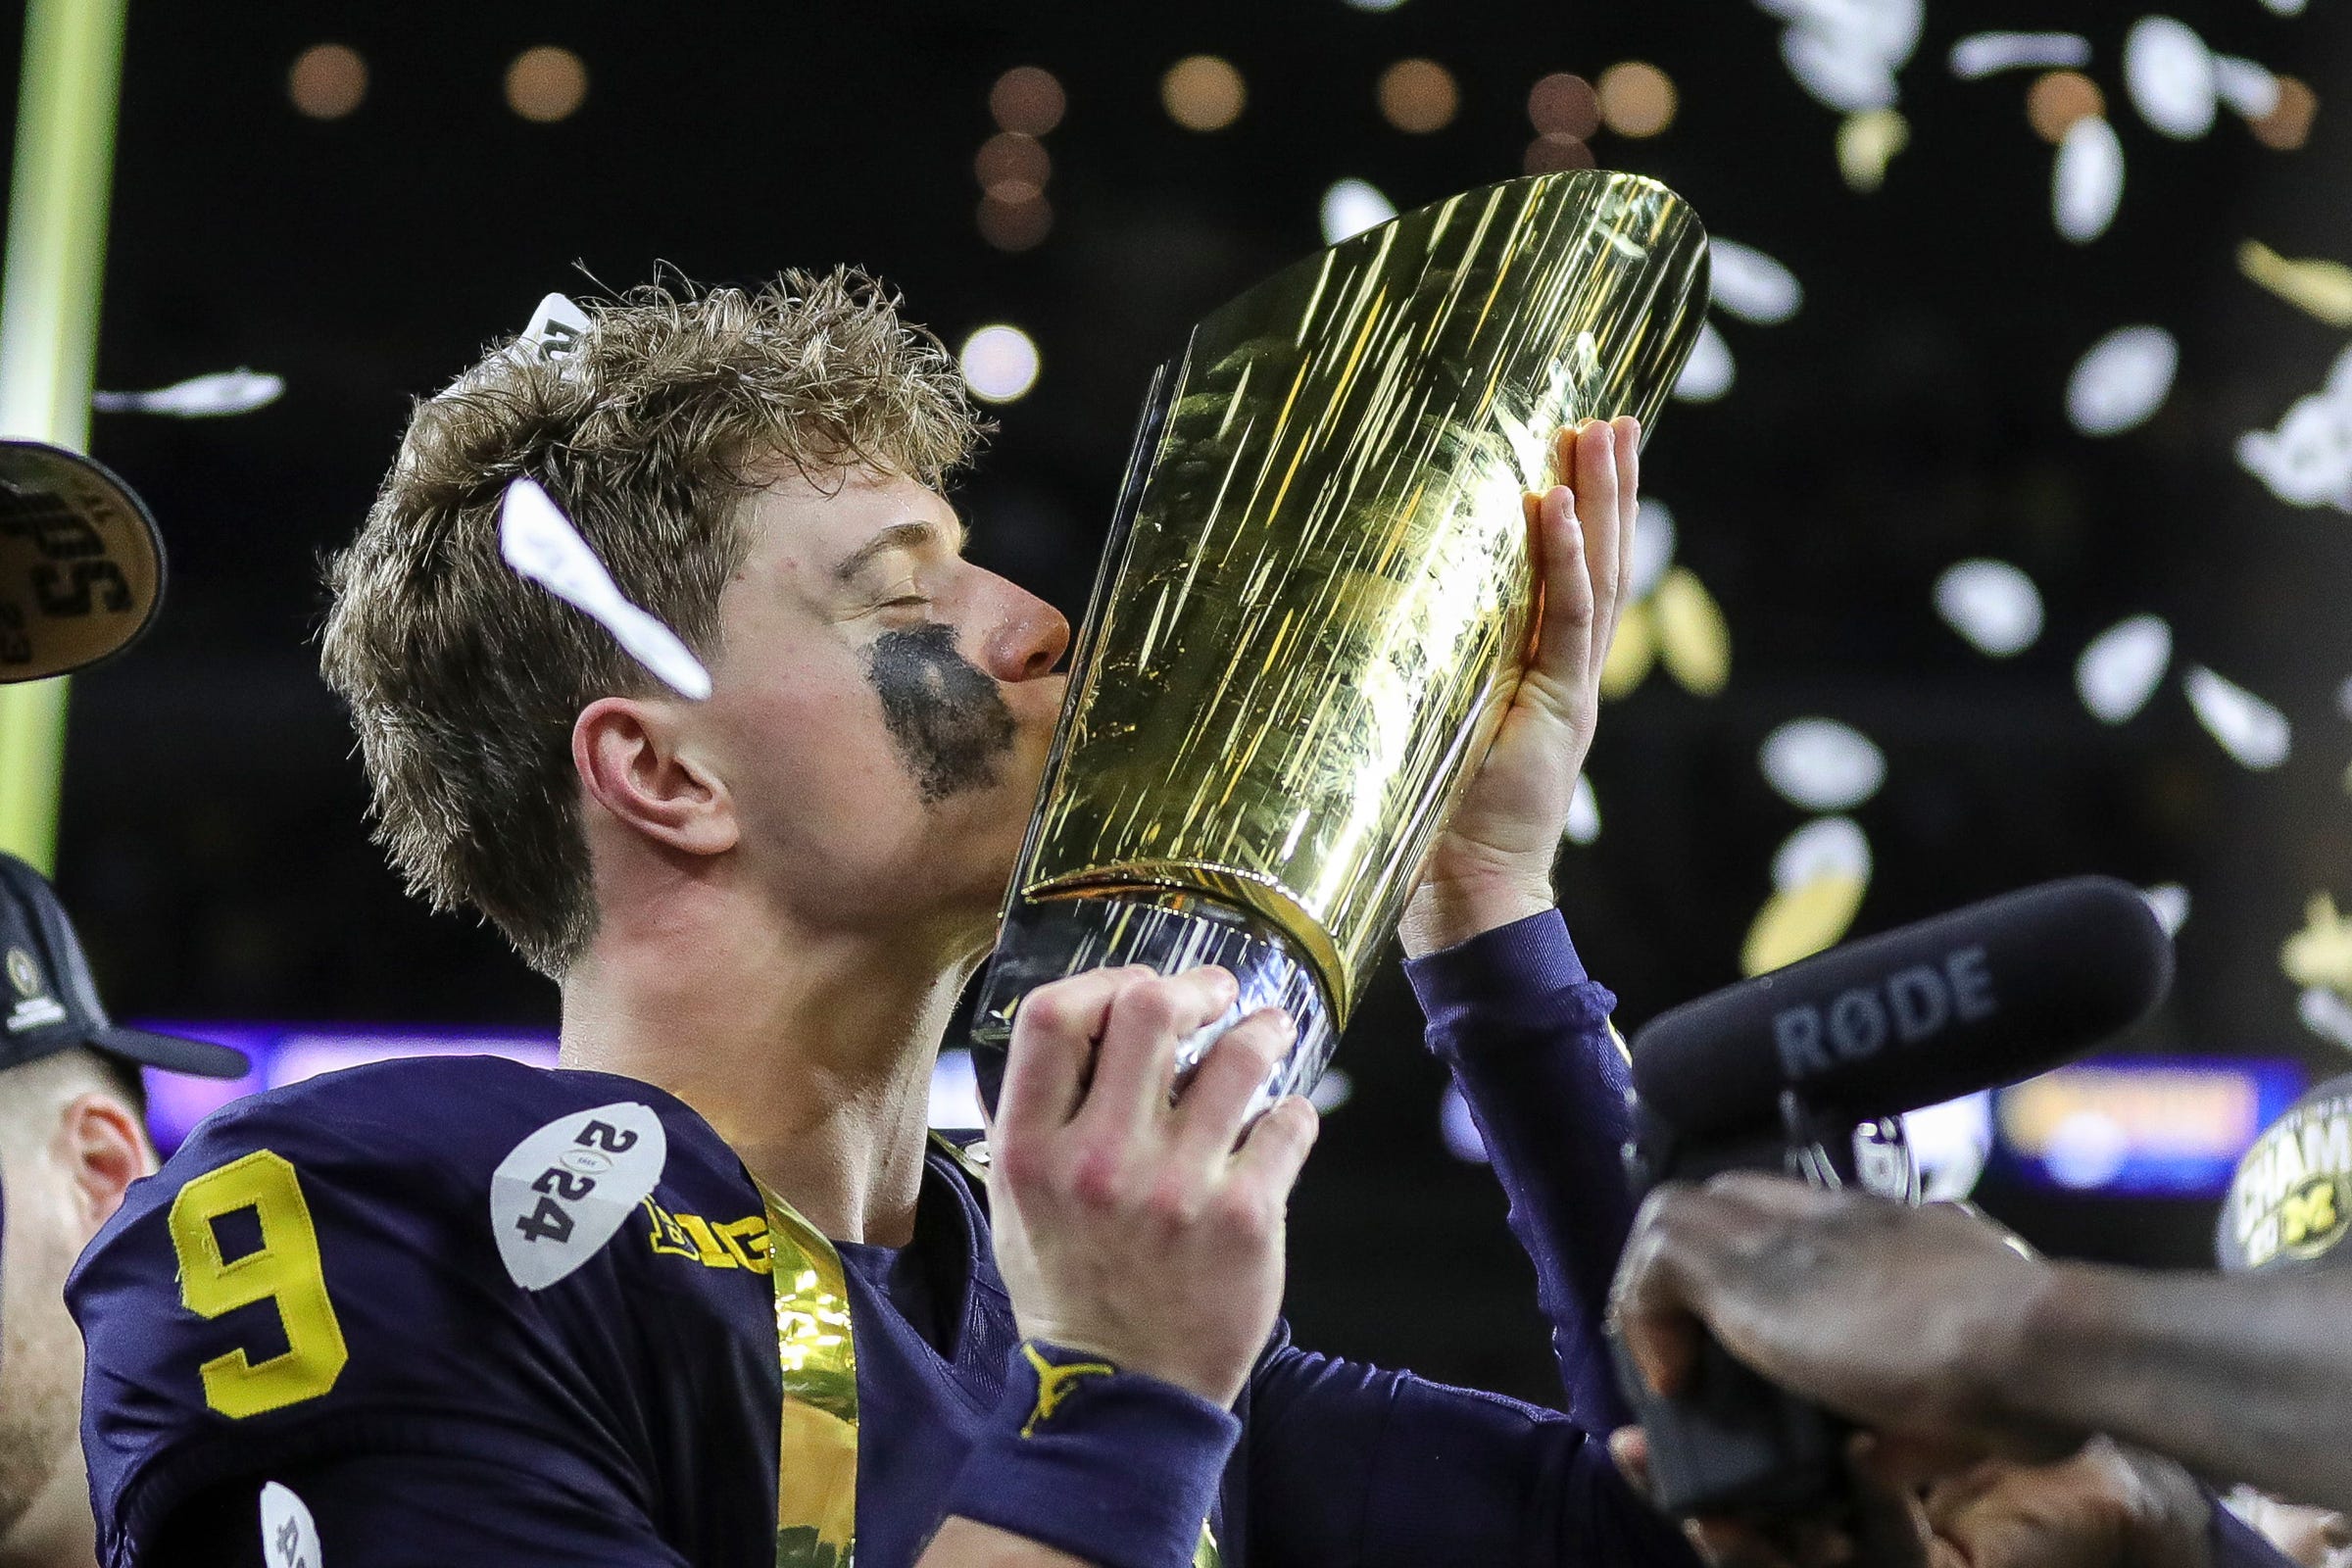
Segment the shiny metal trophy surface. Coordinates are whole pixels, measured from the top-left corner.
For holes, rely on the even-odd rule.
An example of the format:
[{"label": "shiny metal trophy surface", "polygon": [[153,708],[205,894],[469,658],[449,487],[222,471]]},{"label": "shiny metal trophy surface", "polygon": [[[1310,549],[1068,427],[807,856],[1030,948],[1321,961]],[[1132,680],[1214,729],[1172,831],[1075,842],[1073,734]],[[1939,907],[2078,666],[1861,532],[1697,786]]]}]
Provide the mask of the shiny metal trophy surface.
[{"label": "shiny metal trophy surface", "polygon": [[1184,1044],[1183,1067],[1245,1012],[1279,1004],[1298,1021],[1298,1040],[1261,1093],[1305,1092],[1320,1075],[1379,951],[1393,934],[1423,858],[1490,740],[1523,666],[1535,601],[1522,495],[1550,485],[1554,432],[1587,417],[1656,416],[1697,335],[1706,299],[1706,236],[1690,209],[1666,187],[1635,175],[1583,172],[1509,180],[1399,217],[1274,274],[1198,324],[1183,357],[1155,378],[1072,670],[1059,726],[974,1019],[982,1090],[993,1102],[1018,1000],[1040,984],[1095,966],[1141,963],[1165,973],[1216,961],[1242,982],[1234,1011]]}]

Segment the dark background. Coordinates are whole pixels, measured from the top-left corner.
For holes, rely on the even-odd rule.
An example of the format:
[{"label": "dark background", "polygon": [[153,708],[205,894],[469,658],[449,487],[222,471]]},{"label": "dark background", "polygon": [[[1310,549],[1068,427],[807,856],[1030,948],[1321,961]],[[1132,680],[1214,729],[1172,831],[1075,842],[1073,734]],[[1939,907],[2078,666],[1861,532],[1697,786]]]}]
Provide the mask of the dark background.
[{"label": "dark background", "polygon": [[[368,841],[348,728],[314,672],[319,555],[353,534],[416,397],[437,389],[550,291],[627,287],[664,262],[713,282],[846,260],[884,274],[952,345],[983,321],[1015,321],[1040,343],[1045,369],[962,491],[979,559],[1079,612],[1147,375],[1198,318],[1260,274],[1319,245],[1317,200],[1337,177],[1369,178],[1403,208],[1519,172],[1531,82],[1640,57],[1672,74],[1681,113],[1655,139],[1595,138],[1598,161],[1672,183],[1715,230],[1779,257],[1807,284],[1804,311],[1776,328],[1720,319],[1740,376],[1721,403],[1671,406],[1645,458],[1645,483],[1680,518],[1680,555],[1724,605],[1736,651],[1730,690],[1701,701],[1657,674],[1606,715],[1592,766],[1606,831],[1562,861],[1561,898],[1591,967],[1622,994],[1621,1026],[1731,980],[1777,844],[1805,819],[1759,777],[1755,747],[1776,723],[1814,712],[1855,724],[1887,752],[1888,784],[1859,812],[1879,867],[1856,930],[1880,929],[2018,884],[2093,869],[2191,890],[2176,996],[2137,1048],[2341,1059],[2298,1025],[2277,950],[2346,861],[2346,726],[2333,693],[2352,663],[2347,518],[2282,507],[2233,465],[2230,444],[2319,385],[2343,337],[2242,280],[2230,258],[2249,235],[2287,255],[2352,258],[2350,10],[2324,0],[2290,20],[2247,0],[2174,5],[2212,44],[2310,81],[2322,108],[2307,149],[2267,151],[2228,110],[2200,143],[2166,142],[2132,112],[2119,72],[2128,12],[2084,1],[2008,7],[1937,2],[1901,87],[1913,137],[1875,195],[1848,192],[1832,156],[1837,117],[1802,94],[1778,58],[1779,22],[1732,0],[1527,6],[1416,0],[1380,15],[1326,1],[985,5],[415,6],[242,2],[225,8],[136,3],[130,13],[98,380],[147,388],[242,364],[285,376],[285,398],[252,416],[196,422],[99,415],[91,447],[152,500],[173,553],[169,607],[137,655],[76,682],[59,873],[119,1014],[552,1024],[556,998],[484,928],[409,903]],[[1295,1208],[1293,1316],[1302,1343],[1531,1394],[1550,1379],[1531,1288],[1490,1175],[1443,1153],[1417,1011],[1392,971],[1342,1051],[1358,1092],[1332,1119]],[[1942,64],[1958,35],[2013,25],[2083,31],[2130,163],[2122,216],[2094,245],[2066,244],[2048,220],[2050,150],[2025,123],[2026,72],[1962,83]],[[1054,71],[1071,101],[1051,147],[1055,229],[1030,253],[992,251],[972,222],[989,84],[1022,63]],[[2048,1199],[1994,1187],[1984,1196],[2044,1245],[2084,1254],[2195,1266],[2208,1255],[2210,1207]],[[2168,326],[2183,346],[2179,384],[2155,420],[2111,441],[2079,436],[2063,417],[2066,374],[2097,337],[2135,320]],[[1932,611],[1936,575],[1974,554],[2016,562],[2041,585],[2050,623],[2031,652],[1997,663],[1969,649]],[[2176,675],[2139,718],[2108,730],[2074,699],[2072,661],[2097,630],[2143,610],[2173,622]],[[2205,662],[2281,707],[2297,724],[2295,757],[2269,775],[2244,771],[2199,730],[2177,685],[2186,662]],[[1159,74],[1196,51],[1232,59],[1250,87],[1242,120],[1214,135],[1179,129],[1159,108]],[[509,61],[542,42],[575,49],[591,74],[582,111],[554,125],[518,120],[500,93]],[[1379,71],[1413,54],[1446,64],[1464,93],[1453,124],[1421,137],[1391,129],[1374,104]],[[311,122],[288,104],[288,66],[319,41],[351,44],[370,67],[368,97],[348,119]]]}]

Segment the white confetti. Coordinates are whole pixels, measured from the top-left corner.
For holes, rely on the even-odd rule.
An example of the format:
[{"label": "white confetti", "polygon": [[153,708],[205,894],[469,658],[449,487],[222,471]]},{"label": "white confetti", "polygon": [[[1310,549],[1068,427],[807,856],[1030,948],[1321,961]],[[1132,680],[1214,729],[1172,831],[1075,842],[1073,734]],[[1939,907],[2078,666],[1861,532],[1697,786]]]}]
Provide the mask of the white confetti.
[{"label": "white confetti", "polygon": [[599,559],[558,506],[536,482],[524,476],[509,483],[501,505],[501,549],[508,565],[602,622],[633,657],[682,696],[697,700],[709,697],[712,685],[707,670],[679,637],[661,621],[623,597]]},{"label": "white confetti", "polygon": [[1665,502],[1645,496],[1639,501],[1632,548],[1631,580],[1627,602],[1636,604],[1647,598],[1661,580],[1673,561],[1677,540],[1677,524]]},{"label": "white confetti", "polygon": [[2275,14],[2284,16],[2300,16],[2305,9],[2306,0],[2263,0],[2266,7]]},{"label": "white confetti", "polygon": [[2188,917],[2191,900],[2186,889],[2179,883],[2166,883],[2143,889],[2142,896],[2168,936],[2177,936]]},{"label": "white confetti", "polygon": [[1829,718],[1813,717],[1788,721],[1771,731],[1759,749],[1761,771],[1776,792],[1795,806],[1814,811],[1844,811],[1871,800],[1885,781],[1886,768],[1884,754],[1867,736],[1848,725]]},{"label": "white confetti", "polygon": [[2125,172],[2121,142],[2108,121],[2092,114],[2080,119],[2067,130],[2054,161],[2052,201],[2054,221],[2062,236],[2077,243],[2088,243],[2098,238],[2111,224],[2121,202]]},{"label": "white confetti", "polygon": [[2324,986],[2311,986],[2303,989],[2298,999],[2298,1014],[2302,1022],[2316,1034],[2339,1046],[2352,1050],[2352,1005],[2331,989]]},{"label": "white confetti", "polygon": [[1326,245],[1334,245],[1396,217],[1396,209],[1385,195],[1370,183],[1358,178],[1344,178],[1327,189],[1320,203],[1320,222]]},{"label": "white confetti", "polygon": [[1564,834],[1570,842],[1581,846],[1592,844],[1600,834],[1601,822],[1595,795],[1588,778],[1580,773],[1573,791]]},{"label": "white confetti", "polygon": [[1709,402],[1721,398],[1729,391],[1736,377],[1736,367],[1728,343],[1711,322],[1702,322],[1699,335],[1673,390],[1673,396],[1683,401]]},{"label": "white confetti", "polygon": [[2323,390],[2297,400],[2275,431],[2249,431],[2237,442],[2236,455],[2241,465],[2262,480],[2278,498],[2291,505],[2309,507],[2328,505],[2352,513],[2352,348],[2348,348],[2335,360]]},{"label": "white confetti", "polygon": [[1848,114],[1891,107],[1899,97],[1893,69],[1882,55],[1838,36],[1793,26],[1782,35],[1783,58],[1800,86],[1823,105]]},{"label": "white confetti", "polygon": [[2339,687],[2336,700],[2339,712],[2348,719],[2352,719],[2352,677],[2348,677]]},{"label": "white confetti", "polygon": [[1788,893],[1823,878],[1839,877],[1867,883],[1873,874],[1873,862],[1869,844],[1859,825],[1843,815],[1819,818],[1797,829],[1777,851],[1771,867],[1775,891]]},{"label": "white confetti", "polygon": [[2082,703],[2095,717],[2108,724],[2126,723],[2142,710],[2160,684],[2172,658],[2172,635],[2168,624],[2159,615],[2143,614],[2128,618],[2107,629],[2085,647],[2076,665],[2076,684]]},{"label": "white confetti", "polygon": [[2066,397],[2069,418],[2084,435],[2111,436],[2135,428],[2153,416],[2170,394],[2179,366],[2179,346],[2172,333],[2157,325],[2135,325],[2119,328],[2100,339],[2081,359],[2070,377]]},{"label": "white confetti", "polygon": [[267,406],[283,394],[285,383],[279,375],[241,368],[202,375],[161,389],[136,392],[98,391],[91,395],[92,408],[101,413],[130,412],[183,417],[202,417],[237,415]]},{"label": "white confetti", "polygon": [[2288,720],[2277,708],[2206,668],[2192,665],[2184,679],[2187,696],[2201,723],[2234,760],[2257,772],[2276,768],[2288,758],[2292,734]]},{"label": "white confetti", "polygon": [[1715,236],[1709,243],[1713,303],[1735,317],[1756,324],[1779,324],[1795,316],[1804,298],[1801,284],[1784,265],[1754,248]]},{"label": "white confetti", "polygon": [[2002,561],[1976,559],[1955,564],[1938,578],[1933,593],[1938,612],[1958,633],[1984,653],[1998,659],[2013,656],[2032,646],[2043,627],[2043,609],[2038,590],[2023,570]]},{"label": "white confetti", "polygon": [[2085,67],[2093,57],[2089,39],[2072,32],[2006,32],[1972,33],[1955,43],[1949,55],[1949,69],[1955,76],[1973,81],[2005,70],[2024,68],[2060,69]]},{"label": "white confetti", "polygon": [[2127,35],[2124,66],[2128,91],[2143,120],[2161,134],[2180,140],[2202,138],[2212,127],[2217,106],[2218,83],[2214,57],[2197,33],[2176,19],[2148,15],[2133,24]]},{"label": "white confetti", "polygon": [[2250,121],[2263,119],[2277,110],[2281,94],[2278,77],[2267,68],[2246,59],[2224,56],[2215,61],[2217,87],[2220,97],[2233,112]]},{"label": "white confetti", "polygon": [[1895,74],[1915,52],[1924,21],[1924,0],[1758,0],[1759,9],[1790,24],[1782,38],[1783,57],[1800,85],[1824,105],[1847,113],[1886,108],[1897,101]]}]

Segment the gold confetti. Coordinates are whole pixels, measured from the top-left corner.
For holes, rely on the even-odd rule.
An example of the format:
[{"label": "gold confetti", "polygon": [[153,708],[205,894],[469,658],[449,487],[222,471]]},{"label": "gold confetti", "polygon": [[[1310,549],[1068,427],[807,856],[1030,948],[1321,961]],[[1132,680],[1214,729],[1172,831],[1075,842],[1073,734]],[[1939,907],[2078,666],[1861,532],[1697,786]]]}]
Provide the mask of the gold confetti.
[{"label": "gold confetti", "polygon": [[1730,633],[1720,610],[1694,573],[1676,565],[1663,577],[1652,597],[1657,638],[1664,663],[1676,680],[1695,695],[1714,696],[1728,683],[1731,663]]},{"label": "gold confetti", "polygon": [[1835,946],[1850,928],[1868,886],[1864,877],[1833,871],[1816,876],[1772,897],[1759,911],[1744,941],[1740,961],[1742,975],[1752,977],[1784,966]]},{"label": "gold confetti", "polygon": [[2314,895],[2307,905],[2305,927],[2286,940],[2280,952],[2281,966],[2288,977],[2301,987],[2322,986],[2352,996],[2352,924],[2339,913],[2331,895],[2324,892]]},{"label": "gold confetti", "polygon": [[2238,250],[2239,270],[2251,280],[2334,328],[2352,326],[2352,268],[2325,259],[2288,260],[2257,241],[2247,239]]},{"label": "gold confetti", "polygon": [[1859,193],[1874,192],[1883,184],[1889,162],[1906,148],[1909,134],[1907,122],[1898,111],[1888,106],[1850,114],[1841,123],[1837,136],[1837,155],[1841,174],[1850,188]]},{"label": "gold confetti", "polygon": [[1615,701],[1631,694],[1648,674],[1656,661],[1658,649],[1653,614],[1647,600],[1630,605],[1620,616],[1599,680],[1601,697]]}]

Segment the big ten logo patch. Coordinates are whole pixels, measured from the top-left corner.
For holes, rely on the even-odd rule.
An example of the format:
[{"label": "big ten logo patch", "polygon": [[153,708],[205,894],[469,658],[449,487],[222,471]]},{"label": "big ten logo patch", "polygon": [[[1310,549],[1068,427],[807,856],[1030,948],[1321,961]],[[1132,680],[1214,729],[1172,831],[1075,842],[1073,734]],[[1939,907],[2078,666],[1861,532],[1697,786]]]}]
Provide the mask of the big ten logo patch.
[{"label": "big ten logo patch", "polygon": [[106,542],[88,520],[54,493],[0,484],[0,538],[30,544],[37,559],[29,566],[27,580],[40,611],[48,616],[75,618],[90,615],[95,609],[119,613],[133,609],[134,595],[121,568],[107,557]]},{"label": "big ten logo patch", "polygon": [[651,1250],[657,1253],[689,1258],[710,1269],[743,1269],[765,1276],[772,1270],[770,1225],[764,1213],[725,1222],[711,1222],[697,1214],[668,1211],[648,1197],[641,1204],[649,1219]]}]

